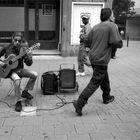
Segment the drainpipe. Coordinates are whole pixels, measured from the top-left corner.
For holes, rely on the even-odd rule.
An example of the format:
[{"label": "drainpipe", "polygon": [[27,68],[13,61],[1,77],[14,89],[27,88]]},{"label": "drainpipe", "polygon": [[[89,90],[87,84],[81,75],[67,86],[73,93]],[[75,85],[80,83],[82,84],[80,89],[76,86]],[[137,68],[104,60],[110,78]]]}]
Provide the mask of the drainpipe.
[{"label": "drainpipe", "polygon": [[28,40],[28,27],[29,29],[28,24],[28,7],[27,0],[24,0],[24,37],[27,42]]}]

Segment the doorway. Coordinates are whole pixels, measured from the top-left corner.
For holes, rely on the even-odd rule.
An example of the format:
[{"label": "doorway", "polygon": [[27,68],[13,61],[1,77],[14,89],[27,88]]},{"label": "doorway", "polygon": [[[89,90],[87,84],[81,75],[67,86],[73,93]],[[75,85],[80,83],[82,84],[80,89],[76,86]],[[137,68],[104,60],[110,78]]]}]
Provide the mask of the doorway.
[{"label": "doorway", "polygon": [[81,17],[84,13],[85,14],[89,16],[89,22],[91,26],[92,27],[100,22],[100,10],[104,7],[104,3],[100,3],[96,2],[95,3],[91,2],[86,2],[88,3],[82,2],[73,2],[72,5],[72,20],[71,35],[71,44],[74,45],[78,45],[79,43],[79,33],[81,29],[82,22]]},{"label": "doorway", "polygon": [[45,50],[57,50],[58,48],[59,38],[59,34],[60,16],[60,1],[58,0],[51,0],[45,1],[41,0],[39,1],[29,1],[27,4],[27,13],[26,18],[27,18],[26,22],[27,34],[28,41],[30,45],[34,44],[36,42],[40,42],[41,44],[40,49]]}]

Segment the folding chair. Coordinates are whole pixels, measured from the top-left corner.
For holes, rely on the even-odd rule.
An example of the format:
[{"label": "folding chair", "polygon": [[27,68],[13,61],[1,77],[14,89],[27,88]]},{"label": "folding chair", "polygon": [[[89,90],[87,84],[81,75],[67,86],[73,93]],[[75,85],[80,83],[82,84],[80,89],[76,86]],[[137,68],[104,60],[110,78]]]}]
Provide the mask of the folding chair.
[{"label": "folding chair", "polygon": [[[10,96],[14,91],[14,83],[11,79],[10,82],[10,88],[7,93],[7,96],[6,97]],[[1,87],[2,85],[3,84],[5,79],[4,78],[0,78],[0,83]]]}]

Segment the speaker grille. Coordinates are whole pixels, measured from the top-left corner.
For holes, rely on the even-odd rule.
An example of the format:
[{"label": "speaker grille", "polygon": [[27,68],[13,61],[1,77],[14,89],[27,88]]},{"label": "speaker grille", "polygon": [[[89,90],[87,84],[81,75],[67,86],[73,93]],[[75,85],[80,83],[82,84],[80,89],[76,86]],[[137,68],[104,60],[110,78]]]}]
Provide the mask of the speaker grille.
[{"label": "speaker grille", "polygon": [[60,84],[61,88],[67,89],[71,88],[75,88],[76,82],[76,74],[75,70],[68,69],[64,69],[60,71]]}]

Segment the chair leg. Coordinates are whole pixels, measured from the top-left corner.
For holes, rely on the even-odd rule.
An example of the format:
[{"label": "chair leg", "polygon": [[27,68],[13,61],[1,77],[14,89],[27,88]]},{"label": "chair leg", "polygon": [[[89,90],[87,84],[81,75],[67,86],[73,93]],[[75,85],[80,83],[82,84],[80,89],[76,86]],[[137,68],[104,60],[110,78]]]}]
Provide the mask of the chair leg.
[{"label": "chair leg", "polygon": [[10,96],[14,90],[14,85],[13,81],[10,81],[11,87],[9,91],[8,90],[8,95],[6,96]]}]

